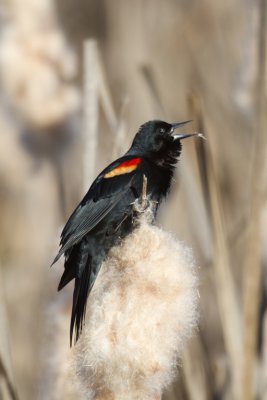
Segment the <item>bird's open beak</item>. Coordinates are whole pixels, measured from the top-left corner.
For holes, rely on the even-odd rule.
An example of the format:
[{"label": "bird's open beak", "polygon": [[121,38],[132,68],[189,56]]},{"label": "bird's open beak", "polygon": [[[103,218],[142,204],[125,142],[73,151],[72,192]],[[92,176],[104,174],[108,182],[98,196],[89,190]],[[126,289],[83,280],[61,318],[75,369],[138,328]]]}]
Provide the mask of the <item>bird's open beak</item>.
[{"label": "bird's open beak", "polygon": [[174,139],[175,140],[179,140],[187,138],[192,136],[196,136],[198,134],[182,134],[184,133],[178,134],[173,134],[174,131],[179,128],[189,123],[190,122],[192,122],[192,120],[188,120],[186,121],[175,123],[172,124],[172,131],[171,129],[172,136]]},{"label": "bird's open beak", "polygon": [[185,120],[187,121],[178,122],[171,124],[173,129],[174,130],[179,128],[193,121],[191,120]]},{"label": "bird's open beak", "polygon": [[195,136],[199,136],[198,133],[195,133],[191,134],[180,134],[172,135],[175,141],[176,140],[181,140],[186,138]]}]

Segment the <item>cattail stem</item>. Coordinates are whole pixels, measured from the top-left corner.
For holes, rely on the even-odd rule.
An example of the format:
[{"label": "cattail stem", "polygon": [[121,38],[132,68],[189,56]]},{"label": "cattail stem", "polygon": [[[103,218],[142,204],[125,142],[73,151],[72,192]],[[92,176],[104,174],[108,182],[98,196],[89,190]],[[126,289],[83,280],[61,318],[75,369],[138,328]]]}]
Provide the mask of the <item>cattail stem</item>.
[{"label": "cattail stem", "polygon": [[[215,259],[214,264],[214,270],[218,301],[219,310],[222,323],[222,327],[226,349],[230,360],[233,377],[232,387],[232,391],[234,399],[241,399],[241,389],[240,385],[241,379],[240,375],[241,365],[241,346],[242,336],[240,311],[237,297],[235,284],[231,268],[229,252],[225,237],[227,237],[224,224],[224,218],[220,192],[214,164],[211,154],[207,149],[207,145],[201,141],[197,144],[201,149],[202,155],[201,160],[203,159],[200,169],[203,173],[202,179],[206,186],[206,190],[207,202],[210,206],[211,214],[210,213],[211,224],[214,234]],[[190,105],[193,118],[200,125],[196,127],[204,130],[204,123],[201,111],[201,105],[198,97],[194,95],[190,100]]]},{"label": "cattail stem", "polygon": [[98,103],[99,97],[99,72],[98,67],[97,44],[96,40],[89,39],[84,42],[84,137],[83,176],[83,188],[85,192],[88,188],[88,182],[90,182],[94,179],[95,164],[97,152],[97,137],[99,114],[99,107]]},{"label": "cattail stem", "polygon": [[[0,267],[0,378],[2,378],[5,383],[9,396],[11,400],[18,400],[18,398],[14,383],[13,375],[11,367],[12,366],[10,353],[9,348],[8,340],[9,336],[7,328],[5,305],[4,296],[3,292],[1,270],[1,265]],[[1,385],[0,388],[0,398],[2,398],[1,395]]]},{"label": "cattail stem", "polygon": [[147,178],[144,174],[143,176],[143,181],[142,194],[142,198],[141,205],[144,209],[145,208],[147,201]]},{"label": "cattail stem", "polygon": [[258,56],[258,65],[255,119],[255,129],[253,133],[252,144],[252,166],[250,186],[250,195],[251,201],[249,213],[247,217],[248,222],[247,243],[244,261],[244,319],[243,366],[242,383],[243,391],[242,400],[251,400],[254,398],[253,387],[253,373],[255,364],[258,326],[258,314],[260,298],[260,285],[262,272],[261,257],[260,219],[263,203],[264,177],[263,176],[264,164],[266,157],[266,98],[266,50],[267,0],[259,0],[259,16],[260,20],[259,27]]}]

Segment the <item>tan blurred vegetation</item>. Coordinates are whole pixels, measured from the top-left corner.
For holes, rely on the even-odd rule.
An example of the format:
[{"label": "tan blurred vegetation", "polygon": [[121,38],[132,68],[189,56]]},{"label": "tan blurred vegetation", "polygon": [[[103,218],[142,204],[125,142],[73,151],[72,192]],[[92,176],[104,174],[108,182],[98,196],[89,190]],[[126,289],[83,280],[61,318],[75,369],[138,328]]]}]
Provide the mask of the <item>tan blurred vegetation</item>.
[{"label": "tan blurred vegetation", "polygon": [[126,150],[140,124],[149,119],[164,119],[171,121],[193,119],[192,130],[201,130],[209,141],[190,140],[186,142],[171,195],[160,216],[160,224],[193,247],[199,264],[201,312],[199,328],[185,352],[177,381],[165,395],[164,400],[247,399],[267,399],[267,280],[266,133],[265,37],[266,33],[266,0],[202,0],[134,0],[54,0],[2,0],[0,6],[0,243],[0,399],[45,400],[71,400],[77,397],[66,368],[70,356],[68,346],[71,287],[57,295],[56,289],[62,266],[49,267],[57,248],[60,228],[96,173],[115,157]]}]

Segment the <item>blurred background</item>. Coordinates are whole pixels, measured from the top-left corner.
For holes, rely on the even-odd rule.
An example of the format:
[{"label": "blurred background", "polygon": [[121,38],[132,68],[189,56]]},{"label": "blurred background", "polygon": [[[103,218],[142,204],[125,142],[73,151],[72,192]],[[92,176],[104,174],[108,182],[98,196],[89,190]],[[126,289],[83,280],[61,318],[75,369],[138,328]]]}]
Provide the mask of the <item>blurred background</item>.
[{"label": "blurred background", "polygon": [[151,119],[163,119],[170,122],[192,119],[192,124],[185,129],[204,133],[208,141],[193,139],[185,142],[174,185],[167,206],[162,206],[158,223],[193,248],[199,268],[200,321],[199,328],[185,350],[177,380],[164,395],[165,400],[267,399],[267,266],[266,113],[266,0],[134,0],[1,0],[0,5],[0,400],[70,400],[79,398],[66,367],[69,356],[69,326],[72,286],[58,294],[56,290],[63,266],[61,261],[50,270],[50,265],[57,251],[60,231],[69,214],[88,188],[93,178],[108,163],[127,150],[140,124]]}]

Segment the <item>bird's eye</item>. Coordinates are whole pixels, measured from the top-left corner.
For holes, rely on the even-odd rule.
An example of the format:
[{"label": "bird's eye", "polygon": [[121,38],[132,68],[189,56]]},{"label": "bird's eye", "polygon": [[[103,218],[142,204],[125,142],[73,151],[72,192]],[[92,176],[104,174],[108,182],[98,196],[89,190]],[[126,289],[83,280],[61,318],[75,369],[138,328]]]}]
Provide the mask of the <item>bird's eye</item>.
[{"label": "bird's eye", "polygon": [[164,133],[165,131],[165,129],[164,128],[160,128],[160,133]]}]

